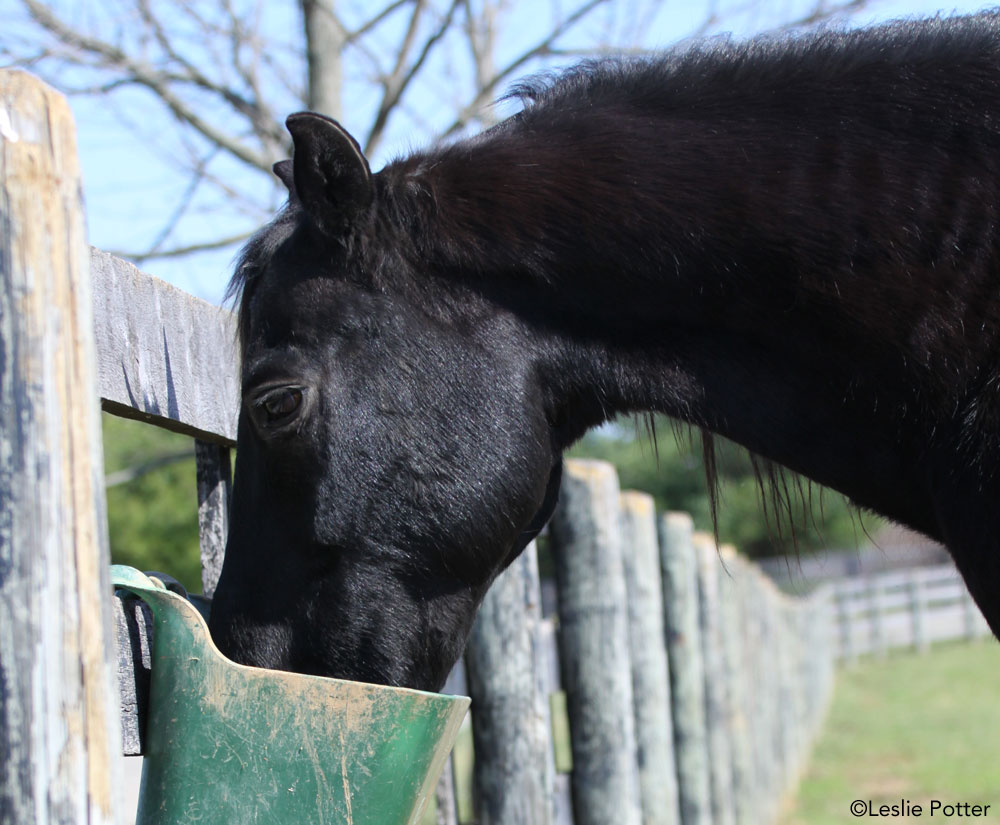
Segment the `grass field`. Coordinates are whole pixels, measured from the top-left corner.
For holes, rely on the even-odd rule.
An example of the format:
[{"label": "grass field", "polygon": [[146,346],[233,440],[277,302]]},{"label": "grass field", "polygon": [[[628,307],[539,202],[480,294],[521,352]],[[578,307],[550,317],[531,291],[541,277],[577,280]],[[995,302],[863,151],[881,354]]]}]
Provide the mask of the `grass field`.
[{"label": "grass field", "polygon": [[[840,671],[831,709],[796,797],[782,821],[782,825],[841,825],[855,820],[849,809],[853,800],[871,801],[876,810],[880,804],[899,805],[902,799],[923,806],[920,817],[862,816],[859,821],[896,822],[951,822],[966,821],[1000,823],[1000,646],[993,638],[976,642],[935,646],[929,654],[898,653],[884,660],[866,660]],[[961,802],[992,806],[984,817],[930,815],[930,800]]]},{"label": "grass field", "polygon": [[[832,706],[795,799],[790,802],[779,825],[845,825],[852,822],[887,823],[896,822],[959,823],[1000,823],[1000,645],[991,638],[974,642],[937,645],[926,655],[900,651],[883,660],[867,659],[839,671]],[[455,751],[461,822],[472,821],[471,778],[471,730],[464,730]],[[851,816],[850,803],[860,799],[873,805],[899,805],[902,799],[922,807],[921,817]],[[930,800],[990,805],[989,813],[980,817],[930,815]],[[560,695],[552,704],[560,727],[557,761],[563,771],[569,767],[564,701]],[[423,825],[434,825],[433,812],[428,810]]]}]

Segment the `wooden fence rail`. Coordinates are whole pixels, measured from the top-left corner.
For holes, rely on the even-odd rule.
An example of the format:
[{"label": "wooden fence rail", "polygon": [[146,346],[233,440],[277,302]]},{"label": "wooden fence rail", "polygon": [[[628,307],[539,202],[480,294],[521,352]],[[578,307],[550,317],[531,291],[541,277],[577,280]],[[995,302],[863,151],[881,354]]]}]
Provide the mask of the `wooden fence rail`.
[{"label": "wooden fence rail", "polygon": [[885,655],[891,648],[912,647],[924,652],[932,642],[987,636],[991,633],[955,567],[950,563],[838,580],[828,584],[835,605],[836,633],[837,639],[836,654],[839,659],[850,661],[863,654]]},{"label": "wooden fence rail", "polygon": [[[204,588],[212,594],[224,549],[239,389],[232,316],[85,245],[71,120],[64,101],[28,75],[0,71],[0,687],[0,823],[109,823],[127,820],[116,808],[120,752],[141,754],[144,665],[148,667],[149,622],[141,610],[110,598],[98,400],[110,412],[191,435],[195,440]],[[558,581],[556,616],[542,617],[536,548],[532,546],[503,573],[486,598],[465,654],[466,683],[473,700],[477,821],[505,825],[766,823],[773,820],[782,796],[794,786],[831,691],[833,654],[829,598],[824,590],[807,599],[789,599],[736,553],[695,532],[687,515],[655,513],[648,496],[620,492],[614,469],[598,462],[567,462],[561,500],[548,534]],[[555,770],[551,695],[562,692],[567,699],[573,767],[568,773]],[[457,818],[450,772],[438,790],[438,821],[444,825]],[[116,695],[112,668],[116,622],[122,699]]]}]

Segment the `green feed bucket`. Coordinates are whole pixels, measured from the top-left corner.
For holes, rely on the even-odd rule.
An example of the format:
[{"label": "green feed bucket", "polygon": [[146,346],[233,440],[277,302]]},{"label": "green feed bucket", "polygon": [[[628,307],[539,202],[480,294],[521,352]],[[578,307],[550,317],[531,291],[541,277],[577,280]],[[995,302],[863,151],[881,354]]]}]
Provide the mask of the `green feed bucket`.
[{"label": "green feed bucket", "polygon": [[190,602],[131,567],[113,566],[113,584],[139,597],[150,606],[154,619],[150,698],[137,825],[280,823],[326,823],[334,825],[410,825],[416,823],[437,782],[469,704],[470,699],[242,666],[224,658],[212,642],[205,621]]}]

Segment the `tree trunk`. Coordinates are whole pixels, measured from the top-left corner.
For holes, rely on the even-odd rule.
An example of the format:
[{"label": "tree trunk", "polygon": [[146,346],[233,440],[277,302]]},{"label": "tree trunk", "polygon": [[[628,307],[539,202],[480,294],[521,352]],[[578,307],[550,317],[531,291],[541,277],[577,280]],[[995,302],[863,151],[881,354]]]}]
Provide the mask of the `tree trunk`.
[{"label": "tree trunk", "polygon": [[333,11],[333,0],[301,0],[306,46],[308,81],[306,101],[309,110],[337,119],[341,118],[342,51],[346,41],[346,33]]}]

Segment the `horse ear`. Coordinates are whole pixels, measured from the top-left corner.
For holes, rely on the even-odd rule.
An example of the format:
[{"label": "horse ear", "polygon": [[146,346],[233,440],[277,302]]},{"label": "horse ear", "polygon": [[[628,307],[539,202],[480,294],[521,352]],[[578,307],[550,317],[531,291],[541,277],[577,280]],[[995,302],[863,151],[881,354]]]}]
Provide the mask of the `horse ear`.
[{"label": "horse ear", "polygon": [[[294,143],[293,180],[293,191],[316,226],[325,234],[335,237],[342,235],[372,201],[373,193],[370,168],[357,142],[336,121],[314,113],[304,112],[289,116],[285,122]],[[275,171],[284,180],[284,174]]]},{"label": "horse ear", "polygon": [[272,168],[274,173],[286,187],[289,193],[289,202],[295,204],[300,204],[295,185],[293,163],[291,160],[283,160],[275,163]]}]

